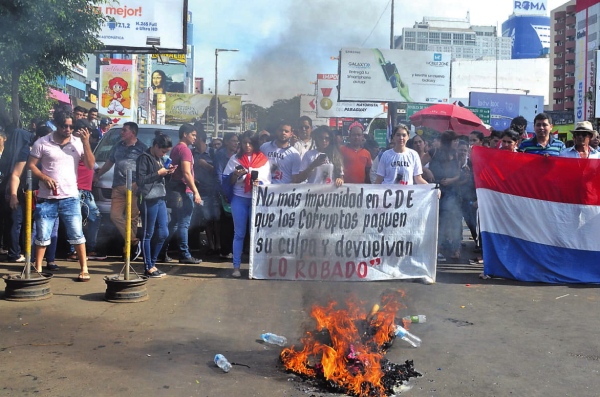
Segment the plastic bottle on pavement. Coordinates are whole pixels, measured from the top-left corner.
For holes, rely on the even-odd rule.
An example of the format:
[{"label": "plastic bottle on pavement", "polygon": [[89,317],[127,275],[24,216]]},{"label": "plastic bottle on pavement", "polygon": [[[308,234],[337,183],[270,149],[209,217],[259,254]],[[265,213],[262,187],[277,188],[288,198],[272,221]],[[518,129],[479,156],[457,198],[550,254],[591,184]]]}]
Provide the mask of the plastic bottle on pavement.
[{"label": "plastic bottle on pavement", "polygon": [[400,325],[396,325],[395,331],[395,335],[405,341],[412,345],[414,347],[419,347],[421,344],[421,339],[416,336],[412,334]]},{"label": "plastic bottle on pavement", "polygon": [[425,323],[426,321],[426,315],[417,315],[413,316],[406,316],[402,318],[405,321],[415,323]]},{"label": "plastic bottle on pavement", "polygon": [[214,360],[215,364],[225,372],[229,372],[231,370],[232,366],[225,357],[221,354],[216,354]]},{"label": "plastic bottle on pavement", "polygon": [[266,342],[271,344],[275,344],[280,346],[284,346],[287,344],[287,340],[284,336],[280,336],[270,333],[263,333],[265,334],[261,334],[261,339]]}]

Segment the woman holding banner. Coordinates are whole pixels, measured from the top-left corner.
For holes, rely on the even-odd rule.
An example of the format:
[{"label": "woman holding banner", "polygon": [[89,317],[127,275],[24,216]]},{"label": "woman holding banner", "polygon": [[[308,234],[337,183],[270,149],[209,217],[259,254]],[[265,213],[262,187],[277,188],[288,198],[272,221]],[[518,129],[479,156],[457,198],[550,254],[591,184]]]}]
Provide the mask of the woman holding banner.
[{"label": "woman holding banner", "polygon": [[242,253],[247,224],[251,215],[253,186],[263,185],[271,183],[270,165],[266,156],[260,152],[259,137],[254,131],[246,131],[240,137],[240,151],[235,155],[231,157],[223,172],[224,191],[230,191],[226,185],[233,188],[229,198],[234,225],[233,258],[233,271],[232,276],[237,278],[241,276],[240,269]]},{"label": "woman holding banner", "polygon": [[322,126],[313,131],[312,136],[316,148],[305,153],[301,163],[299,177],[301,182],[308,180],[308,183],[327,184],[335,183],[336,187],[342,186],[344,181],[343,160],[336,142],[331,140],[334,138],[330,132],[329,127]]},{"label": "woman holding banner", "polygon": [[404,125],[397,125],[393,131],[392,138],[394,145],[393,149],[390,149],[383,153],[379,162],[375,184],[398,184],[402,185],[427,184],[428,182],[423,179],[422,174],[423,172],[420,157],[416,151],[407,147],[408,137],[408,128]]}]

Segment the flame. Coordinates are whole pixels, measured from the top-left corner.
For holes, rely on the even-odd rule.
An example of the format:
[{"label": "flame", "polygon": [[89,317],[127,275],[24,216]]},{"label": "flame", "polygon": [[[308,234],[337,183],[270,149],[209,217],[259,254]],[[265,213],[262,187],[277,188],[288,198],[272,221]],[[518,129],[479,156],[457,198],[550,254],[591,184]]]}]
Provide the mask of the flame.
[{"label": "flame", "polygon": [[359,300],[353,295],[346,302],[346,308],[338,308],[338,303],[332,300],[325,306],[313,305],[310,316],[316,321],[316,332],[307,332],[306,337],[301,339],[302,349],[297,351],[295,345],[283,350],[280,357],[286,369],[312,378],[321,376],[335,386],[353,395],[384,396],[386,392],[382,379],[385,374],[381,367],[385,349],[389,347],[394,337],[395,318],[397,311],[405,307],[399,300],[406,295],[400,290],[383,296],[381,306],[375,305],[369,314],[365,308],[367,303]]}]

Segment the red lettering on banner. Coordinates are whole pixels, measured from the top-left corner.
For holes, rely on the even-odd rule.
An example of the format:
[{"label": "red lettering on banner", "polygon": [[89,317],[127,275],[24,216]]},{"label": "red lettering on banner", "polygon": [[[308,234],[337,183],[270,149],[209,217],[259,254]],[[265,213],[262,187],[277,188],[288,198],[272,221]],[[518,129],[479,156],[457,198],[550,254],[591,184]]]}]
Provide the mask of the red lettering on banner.
[{"label": "red lettering on banner", "polygon": [[314,279],[316,278],[318,271],[316,262],[312,261],[309,265],[309,271],[308,269],[309,278]]},{"label": "red lettering on banner", "polygon": [[[360,262],[357,269],[357,274],[359,278],[365,278],[367,275],[368,270],[367,263],[365,262]],[[364,271],[365,272],[361,272],[361,267]]]},{"label": "red lettering on banner", "polygon": [[324,262],[323,262],[321,266],[321,279],[325,279],[330,277],[330,273],[331,275],[329,268],[330,266],[330,262],[328,261]]},{"label": "red lettering on banner", "polygon": [[272,271],[272,269],[273,259],[271,258],[269,259],[268,276],[271,277],[275,277],[277,273]]},{"label": "red lettering on banner", "polygon": [[336,276],[338,276],[341,278],[343,278],[343,274],[340,262],[336,262],[332,275],[332,278]]},{"label": "red lettering on banner", "polygon": [[285,277],[287,273],[287,259],[283,258],[282,257],[279,261],[279,276],[281,277]]},{"label": "red lettering on banner", "polygon": [[299,260],[301,261],[296,261],[296,273],[295,278],[297,279],[301,276],[302,278],[306,278],[305,274],[301,271],[304,269],[305,263],[303,260]]},{"label": "red lettering on banner", "polygon": [[[351,278],[355,271],[355,263],[353,262],[347,262],[346,265],[346,278],[349,279]],[[351,264],[351,268],[350,266]]]}]

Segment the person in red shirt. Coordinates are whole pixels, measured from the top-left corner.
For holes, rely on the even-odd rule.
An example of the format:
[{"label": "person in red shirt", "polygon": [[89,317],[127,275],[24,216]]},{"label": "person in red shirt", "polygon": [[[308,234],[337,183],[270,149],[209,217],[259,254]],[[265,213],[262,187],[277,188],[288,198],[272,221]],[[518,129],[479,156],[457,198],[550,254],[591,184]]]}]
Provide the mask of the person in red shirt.
[{"label": "person in red shirt", "polygon": [[363,133],[363,127],[360,123],[356,122],[350,126],[349,133],[349,142],[347,145],[339,147],[343,158],[344,168],[344,183],[365,183],[370,184],[370,170],[372,166],[371,154],[361,146],[364,138]]}]

